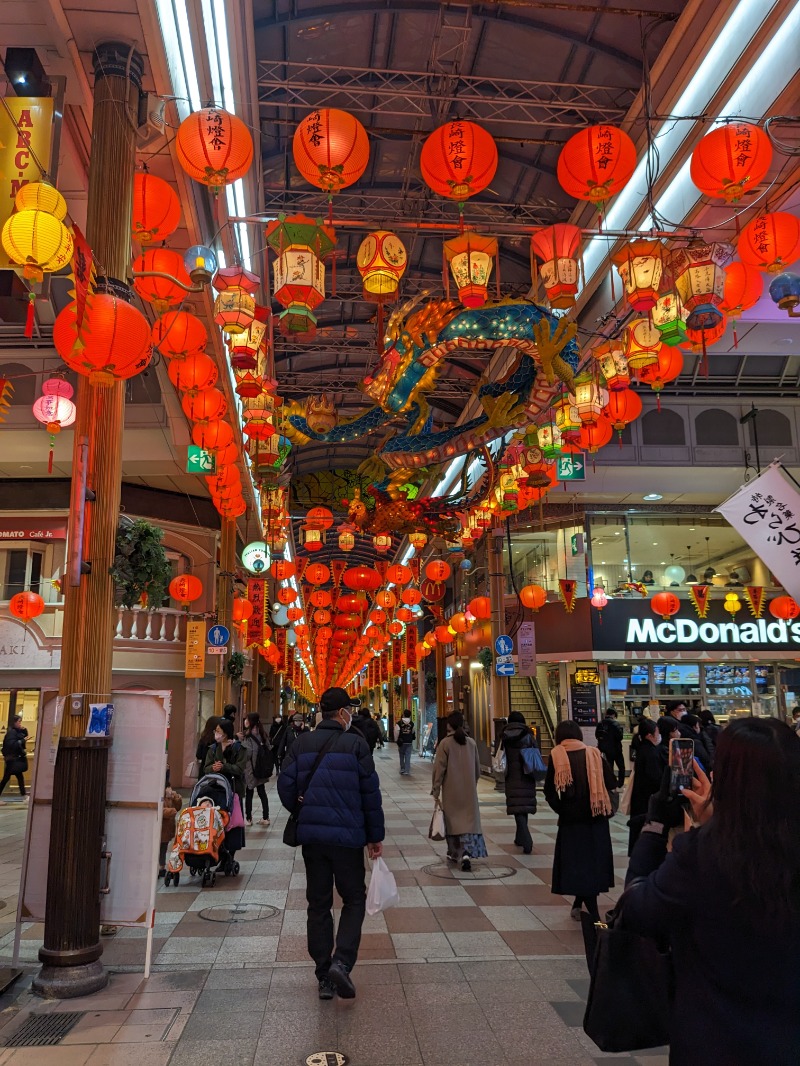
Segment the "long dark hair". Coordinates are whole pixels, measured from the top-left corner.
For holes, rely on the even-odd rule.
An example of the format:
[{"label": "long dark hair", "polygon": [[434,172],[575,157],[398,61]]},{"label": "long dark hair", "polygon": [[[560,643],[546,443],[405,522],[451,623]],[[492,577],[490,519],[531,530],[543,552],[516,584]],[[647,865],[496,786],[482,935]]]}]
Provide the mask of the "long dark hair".
[{"label": "long dark hair", "polygon": [[713,789],[714,814],[708,826],[718,863],[734,888],[734,900],[758,905],[774,918],[798,917],[800,906],[800,738],[790,727],[774,718],[750,718],[735,721],[722,731],[717,742]]},{"label": "long dark hair", "polygon": [[557,745],[568,739],[583,740],[583,734],[581,728],[574,720],[568,719],[558,723],[555,732],[555,740]]},{"label": "long dark hair", "polygon": [[657,733],[658,729],[656,723],[650,719],[642,718],[638,725],[638,735],[643,740],[648,736]]},{"label": "long dark hair", "polygon": [[255,732],[260,739],[261,743],[267,744],[267,737],[258,712],[253,712],[246,715],[248,723],[248,730],[251,734]]},{"label": "long dark hair", "polygon": [[447,722],[453,733],[454,738],[459,745],[466,745],[467,735],[464,726],[464,715],[459,711],[453,711],[447,717]]},{"label": "long dark hair", "polygon": [[204,745],[209,746],[215,741],[215,729],[222,719],[217,716],[211,716],[206,721],[199,739],[199,743]]}]

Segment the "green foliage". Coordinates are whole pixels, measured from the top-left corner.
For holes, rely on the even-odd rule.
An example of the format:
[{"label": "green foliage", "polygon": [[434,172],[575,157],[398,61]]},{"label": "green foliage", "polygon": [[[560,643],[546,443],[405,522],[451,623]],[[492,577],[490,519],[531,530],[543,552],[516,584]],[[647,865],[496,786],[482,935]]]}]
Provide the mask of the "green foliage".
[{"label": "green foliage", "polygon": [[116,584],[118,601],[123,607],[130,608],[140,605],[142,596],[146,595],[147,608],[152,610],[160,607],[166,598],[168,586],[171,579],[171,569],[162,543],[163,531],[141,518],[129,525],[121,526],[117,530],[114,561],[109,571]]},{"label": "green foliage", "polygon": [[246,656],[241,652],[233,652],[230,656],[226,665],[226,670],[228,675],[234,684],[241,684],[244,671],[247,661]]},{"label": "green foliage", "polygon": [[492,651],[488,648],[483,648],[477,653],[477,658],[483,668],[484,673],[488,680],[491,676],[493,658]]}]

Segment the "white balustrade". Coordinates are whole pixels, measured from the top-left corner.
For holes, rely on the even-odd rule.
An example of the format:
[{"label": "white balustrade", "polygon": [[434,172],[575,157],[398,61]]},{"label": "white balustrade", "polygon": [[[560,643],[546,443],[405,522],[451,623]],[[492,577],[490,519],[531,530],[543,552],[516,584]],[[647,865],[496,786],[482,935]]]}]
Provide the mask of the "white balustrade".
[{"label": "white balustrade", "polygon": [[150,612],[138,606],[130,609],[118,607],[118,618],[115,633],[115,640],[126,640],[166,644],[179,644],[185,641],[185,612],[165,607]]}]

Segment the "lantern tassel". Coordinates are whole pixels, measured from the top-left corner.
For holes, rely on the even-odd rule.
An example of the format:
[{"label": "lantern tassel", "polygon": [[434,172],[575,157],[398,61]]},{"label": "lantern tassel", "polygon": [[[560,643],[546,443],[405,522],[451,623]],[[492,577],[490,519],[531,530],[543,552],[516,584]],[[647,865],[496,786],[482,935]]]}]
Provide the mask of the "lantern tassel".
[{"label": "lantern tassel", "polygon": [[28,292],[28,303],[26,313],[26,319],[24,333],[25,338],[32,338],[35,318],[34,310],[35,308],[35,294],[32,292]]},{"label": "lantern tassel", "polygon": [[51,475],[53,470],[54,448],[55,440],[54,435],[50,434],[50,444],[48,462],[48,475]]},{"label": "lantern tassel", "polygon": [[702,358],[703,374],[707,379],[709,376],[709,370],[705,334],[704,330],[702,333],[702,351],[703,353]]},{"label": "lantern tassel", "polygon": [[660,393],[660,392],[657,392],[656,397],[657,395],[657,410],[660,414],[661,410]]},{"label": "lantern tassel", "polygon": [[733,346],[735,350],[738,349],[738,335],[736,325],[734,322],[733,333],[733,338],[734,342]]}]

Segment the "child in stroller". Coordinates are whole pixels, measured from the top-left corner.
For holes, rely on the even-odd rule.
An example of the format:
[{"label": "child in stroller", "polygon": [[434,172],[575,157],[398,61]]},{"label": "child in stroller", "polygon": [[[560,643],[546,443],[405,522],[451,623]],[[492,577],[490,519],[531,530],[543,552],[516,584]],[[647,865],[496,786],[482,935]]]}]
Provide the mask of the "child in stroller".
[{"label": "child in stroller", "polygon": [[179,816],[176,832],[168,859],[164,885],[179,884],[181,871],[185,862],[192,876],[201,875],[203,887],[215,883],[217,870],[221,870],[227,877],[239,874],[239,863],[235,861],[235,840],[240,831],[227,829],[234,807],[234,795],[230,784],[224,775],[213,773],[199,779],[192,792],[189,805]]}]

